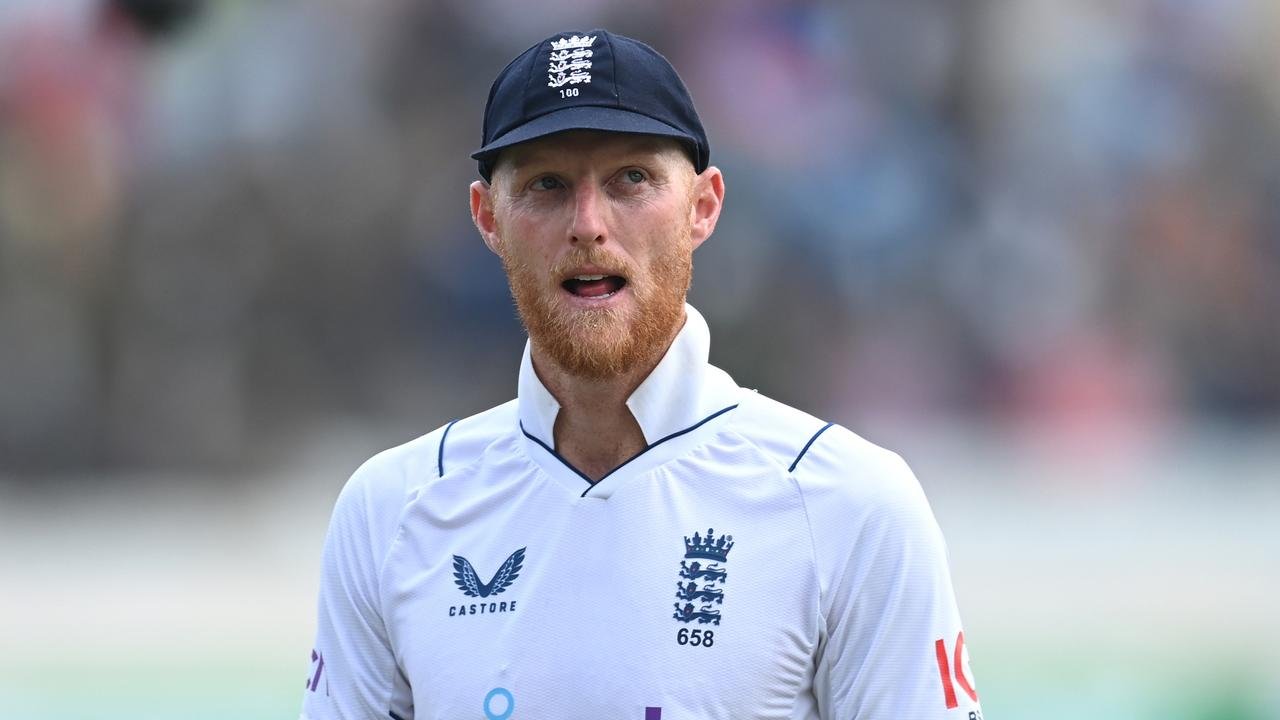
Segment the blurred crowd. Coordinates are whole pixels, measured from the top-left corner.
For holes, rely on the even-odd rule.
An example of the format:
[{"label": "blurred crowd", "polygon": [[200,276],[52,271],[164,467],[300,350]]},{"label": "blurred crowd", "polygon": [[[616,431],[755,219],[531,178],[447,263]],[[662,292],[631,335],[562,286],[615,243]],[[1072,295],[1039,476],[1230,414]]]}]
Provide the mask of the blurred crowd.
[{"label": "blurred crowd", "polygon": [[693,301],[710,320],[714,360],[744,384],[856,428],[872,422],[998,423],[1045,433],[1077,431],[1139,439],[1201,422],[1268,427],[1280,417],[1280,7],[1269,0],[947,0],[626,2],[482,0],[9,0],[0,3],[0,476],[164,466],[231,466],[264,460],[326,418],[361,418],[427,429],[512,397],[522,338],[499,266],[470,226],[466,197],[488,84],[509,58],[552,31],[604,26],[645,40],[671,58],[689,85],[710,133],[713,162],[726,171],[728,198],[718,233],[696,256]]}]

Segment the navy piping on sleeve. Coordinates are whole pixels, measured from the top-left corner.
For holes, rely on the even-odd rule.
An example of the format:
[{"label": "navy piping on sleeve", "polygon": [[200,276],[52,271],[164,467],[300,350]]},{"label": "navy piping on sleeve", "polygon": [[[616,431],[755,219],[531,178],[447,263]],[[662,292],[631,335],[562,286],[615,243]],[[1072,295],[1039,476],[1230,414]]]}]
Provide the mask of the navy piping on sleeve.
[{"label": "navy piping on sleeve", "polygon": [[442,435],[438,450],[438,473],[441,478],[444,472],[443,467],[444,448],[447,437],[450,430],[458,421],[456,418],[447,425]]},{"label": "navy piping on sleeve", "polygon": [[648,445],[643,449],[620,464],[601,477],[599,481],[593,481],[581,471],[575,467],[562,456],[540,439],[526,431],[521,422],[520,429],[525,436],[539,445],[568,468],[581,477],[588,483],[588,487],[583,491],[583,496],[596,484],[613,474],[626,465],[659,445],[682,435],[689,433],[715,418],[738,407],[737,403],[715,412],[689,427],[670,434]]},{"label": "navy piping on sleeve", "polygon": [[393,711],[388,711],[389,716],[394,720],[405,720],[402,718]]},{"label": "navy piping on sleeve", "polygon": [[818,438],[822,434],[828,429],[834,425],[834,422],[828,422],[812,436],[804,446],[791,465],[788,469],[788,472],[793,472],[801,460],[813,444]]}]

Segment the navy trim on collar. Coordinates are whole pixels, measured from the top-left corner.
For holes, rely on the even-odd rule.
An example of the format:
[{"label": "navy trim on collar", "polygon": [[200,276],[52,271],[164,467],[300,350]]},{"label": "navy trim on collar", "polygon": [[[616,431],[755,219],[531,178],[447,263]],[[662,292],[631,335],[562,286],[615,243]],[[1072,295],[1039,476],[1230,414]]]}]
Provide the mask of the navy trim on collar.
[{"label": "navy trim on collar", "polygon": [[648,445],[643,449],[624,461],[604,475],[598,480],[594,481],[547,444],[527,431],[521,421],[520,428],[524,436],[535,442],[569,469],[586,481],[588,486],[583,492],[583,496],[593,487],[628,464],[661,444],[693,431],[717,417],[740,406],[736,403],[717,411],[688,427],[670,434]]},{"label": "navy trim on collar", "polygon": [[582,478],[589,486],[594,484],[594,481],[573,465],[555,450],[540,439],[524,429],[523,420],[519,424],[521,431],[525,436],[536,443],[567,467]]}]

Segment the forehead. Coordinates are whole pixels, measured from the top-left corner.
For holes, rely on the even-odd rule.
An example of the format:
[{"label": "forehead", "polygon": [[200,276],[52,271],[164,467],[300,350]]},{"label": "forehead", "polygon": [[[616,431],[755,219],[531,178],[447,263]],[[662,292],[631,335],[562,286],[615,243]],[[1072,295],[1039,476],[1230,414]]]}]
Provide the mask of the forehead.
[{"label": "forehead", "polygon": [[506,165],[517,170],[536,165],[578,163],[587,164],[635,158],[664,158],[668,156],[676,159],[685,156],[682,146],[673,138],[649,135],[581,130],[575,130],[556,134],[519,144],[503,150],[498,159],[498,166]]}]

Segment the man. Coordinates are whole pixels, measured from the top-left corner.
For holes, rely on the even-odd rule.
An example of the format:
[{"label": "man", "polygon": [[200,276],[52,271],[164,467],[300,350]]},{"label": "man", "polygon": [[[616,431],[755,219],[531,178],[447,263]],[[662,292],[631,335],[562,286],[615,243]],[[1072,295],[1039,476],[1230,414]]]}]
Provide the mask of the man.
[{"label": "man", "polygon": [[517,399],[377,455],[355,473],[338,499],[324,549],[317,643],[307,681],[303,718],[340,719],[704,720],[980,717],[939,531],[917,482],[901,459],[845,430],[741,388],[708,362],[709,333],[703,318],[686,303],[694,249],[713,233],[726,190],[687,90],[664,57],[635,40],[597,30],[556,34],[517,57],[494,82],[486,108],[478,180],[470,188],[471,214],[484,241],[501,259],[529,339],[520,369]]}]

